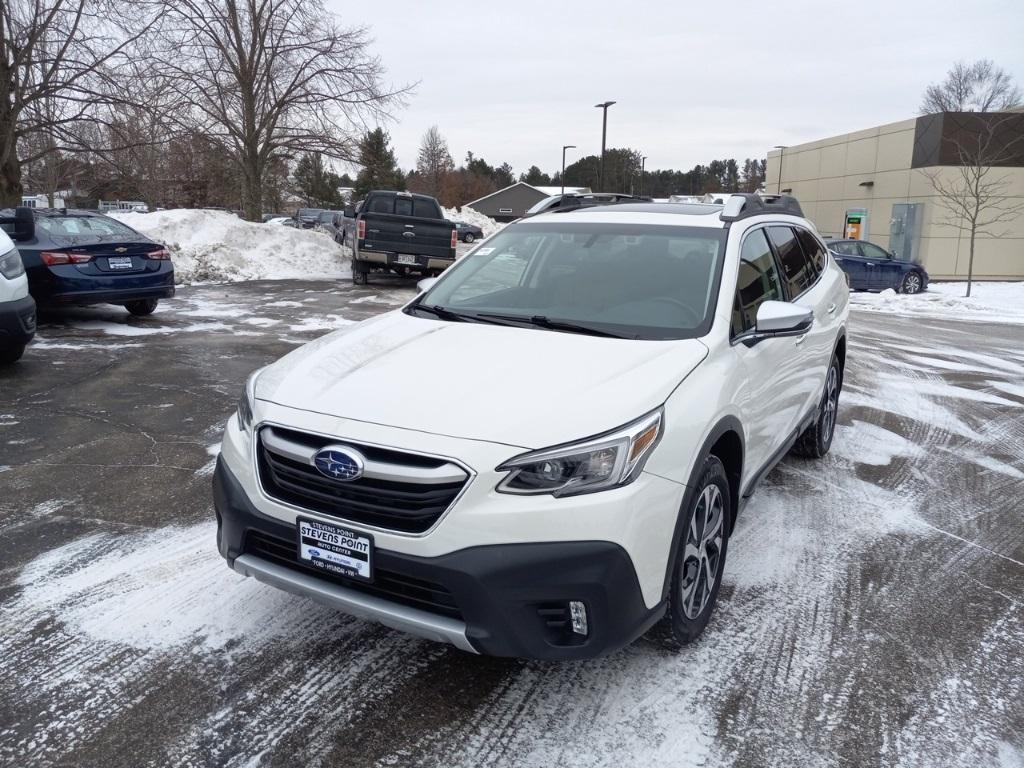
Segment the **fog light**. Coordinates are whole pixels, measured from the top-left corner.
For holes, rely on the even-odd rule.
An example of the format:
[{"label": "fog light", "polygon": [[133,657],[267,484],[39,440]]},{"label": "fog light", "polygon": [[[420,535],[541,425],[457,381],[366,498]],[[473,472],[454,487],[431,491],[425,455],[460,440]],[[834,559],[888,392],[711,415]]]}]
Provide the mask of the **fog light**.
[{"label": "fog light", "polygon": [[586,608],[583,602],[579,601],[569,601],[572,624],[572,628],[574,633],[585,636],[588,634],[588,624]]}]

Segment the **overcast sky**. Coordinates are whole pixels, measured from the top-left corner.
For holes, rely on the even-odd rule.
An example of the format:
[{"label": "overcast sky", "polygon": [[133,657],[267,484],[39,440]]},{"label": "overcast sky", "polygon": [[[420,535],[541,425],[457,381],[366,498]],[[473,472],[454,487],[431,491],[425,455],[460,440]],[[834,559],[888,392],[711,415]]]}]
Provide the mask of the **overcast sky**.
[{"label": "overcast sky", "polygon": [[773,144],[791,145],[915,116],[924,87],[940,79],[956,59],[992,58],[1024,85],[1024,0],[974,0],[956,3],[933,0],[782,1],[642,2],[638,0],[534,1],[450,0],[361,3],[326,0],[345,24],[368,24],[391,83],[420,83],[388,129],[402,168],[413,167],[422,133],[437,123],[459,165],[469,149],[495,166],[507,160],[518,174],[534,163],[549,173],[560,168],[562,144],[577,144],[568,161],[600,150],[600,101],[618,101],[608,112],[608,147],[633,147],[648,156],[646,168],[686,168],[718,158],[764,157]]}]

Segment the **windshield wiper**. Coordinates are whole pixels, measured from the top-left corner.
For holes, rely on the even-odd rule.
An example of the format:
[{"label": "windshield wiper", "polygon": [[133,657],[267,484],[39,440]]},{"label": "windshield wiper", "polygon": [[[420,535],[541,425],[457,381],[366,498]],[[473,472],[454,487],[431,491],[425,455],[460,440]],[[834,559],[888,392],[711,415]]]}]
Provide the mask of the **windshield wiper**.
[{"label": "windshield wiper", "polygon": [[488,314],[482,314],[479,316],[498,320],[526,324],[553,330],[570,332],[602,337],[615,338],[631,338],[621,334],[601,329],[590,325],[551,319],[543,315],[528,316]]},{"label": "windshield wiper", "polygon": [[437,305],[431,305],[419,303],[408,308],[412,310],[422,310],[440,319],[456,322],[472,322],[496,324],[503,324],[497,320],[484,316],[472,313],[465,313],[453,310]]}]

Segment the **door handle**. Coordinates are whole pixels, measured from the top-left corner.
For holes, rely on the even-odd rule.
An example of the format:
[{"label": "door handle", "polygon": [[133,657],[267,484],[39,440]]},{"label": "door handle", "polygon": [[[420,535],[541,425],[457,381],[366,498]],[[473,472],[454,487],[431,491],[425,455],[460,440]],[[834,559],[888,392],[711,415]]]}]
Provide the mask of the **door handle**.
[{"label": "door handle", "polygon": [[405,237],[415,237],[415,233],[410,231],[405,231],[401,234]]},{"label": "door handle", "polygon": [[869,266],[874,266],[874,264],[870,262],[866,262],[865,265],[866,266],[871,267]]},{"label": "door handle", "polygon": [[835,303],[831,303],[833,304],[830,304],[826,311],[829,314],[833,314],[837,308]]}]

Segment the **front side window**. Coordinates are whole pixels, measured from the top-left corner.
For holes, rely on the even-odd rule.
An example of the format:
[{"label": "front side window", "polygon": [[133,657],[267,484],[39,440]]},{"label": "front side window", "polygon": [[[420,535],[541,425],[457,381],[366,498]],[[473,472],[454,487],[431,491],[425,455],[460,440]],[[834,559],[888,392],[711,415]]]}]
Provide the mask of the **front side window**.
[{"label": "front side window", "polygon": [[810,265],[803,252],[797,240],[793,229],[787,226],[770,226],[768,230],[770,239],[775,247],[782,270],[789,297],[794,298],[801,294],[813,281]]},{"label": "front side window", "polygon": [[732,333],[734,337],[752,330],[756,327],[757,310],[762,303],[769,300],[784,301],[781,278],[774,258],[763,228],[750,233],[744,241],[741,250],[736,294],[734,302],[732,324]]},{"label": "front side window", "polygon": [[[693,338],[707,333],[713,317],[726,231],[717,228],[548,222],[524,223],[505,228],[447,272],[417,303],[426,307],[458,313],[465,319],[640,339]],[[418,315],[415,304],[408,310]]]},{"label": "front side window", "polygon": [[886,260],[890,258],[888,252],[873,243],[863,242],[860,245],[865,257],[868,258],[878,260]]}]

